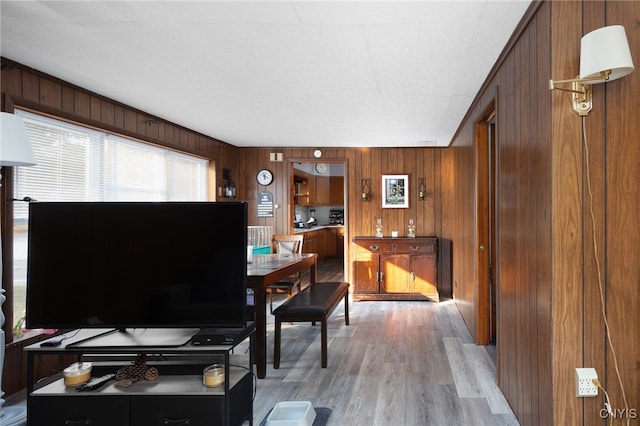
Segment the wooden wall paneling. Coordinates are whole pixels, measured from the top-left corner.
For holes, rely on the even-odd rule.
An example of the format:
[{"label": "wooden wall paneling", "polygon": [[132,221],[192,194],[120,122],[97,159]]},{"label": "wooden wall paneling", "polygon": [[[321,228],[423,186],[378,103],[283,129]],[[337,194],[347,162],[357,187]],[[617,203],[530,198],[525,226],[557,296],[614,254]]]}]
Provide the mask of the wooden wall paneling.
[{"label": "wooden wall paneling", "polygon": [[[90,119],[95,122],[100,122],[101,118],[101,99],[95,95],[91,95],[90,100]],[[132,130],[139,134],[144,134],[136,125]],[[136,124],[138,124],[138,120],[136,116]],[[137,116],[138,114],[136,111],[135,115]]]},{"label": "wooden wall paneling", "polygon": [[26,72],[23,69],[22,74],[23,80],[21,90],[21,97],[26,100],[34,102],[39,103],[40,99],[40,91],[39,78],[35,74]]},{"label": "wooden wall paneling", "polygon": [[51,108],[62,109],[62,89],[60,83],[45,79],[40,79],[40,103]]},{"label": "wooden wall paneling", "polygon": [[467,121],[459,132],[455,142],[455,167],[454,172],[452,206],[455,217],[452,226],[453,256],[455,263],[453,274],[454,287],[453,295],[464,320],[474,339],[476,329],[474,299],[475,271],[475,216],[474,211],[475,207],[475,186],[474,149],[473,145],[474,135],[474,125]]},{"label": "wooden wall paneling", "polygon": [[498,261],[498,295],[497,316],[498,320],[497,329],[497,368],[499,372],[498,383],[511,405],[515,405],[514,391],[512,385],[514,354],[513,328],[509,325],[515,316],[513,298],[513,266],[515,254],[513,244],[513,238],[506,238],[513,230],[513,215],[509,214],[513,197],[513,178],[514,172],[512,164],[509,133],[511,109],[513,105],[509,103],[508,64],[510,56],[503,63],[496,79],[499,88],[497,95],[497,126],[499,167],[498,172],[498,189],[497,224],[499,252]]},{"label": "wooden wall paneling", "polygon": [[537,424],[552,424],[553,420],[552,388],[551,337],[551,273],[552,259],[544,249],[551,247],[551,179],[551,145],[551,133],[550,124],[551,110],[547,79],[550,75],[551,61],[548,49],[550,37],[550,4],[546,1],[535,16],[532,25],[536,25],[536,76],[532,75],[531,85],[536,88],[533,92],[537,98],[535,112],[537,120],[532,131],[536,139],[536,159],[538,171],[537,176],[538,193],[535,201],[537,226],[536,240],[537,254],[537,266],[534,297],[536,302],[535,306],[537,327],[535,337],[536,345],[534,349],[537,374],[533,379],[536,383],[537,393]]},{"label": "wooden wall paneling", "polygon": [[[74,106],[73,115],[74,115],[80,118],[89,119],[91,118],[91,96],[87,93],[72,89],[75,93],[74,100]],[[125,112],[125,122],[121,128],[126,129],[126,110]]]},{"label": "wooden wall paneling", "polygon": [[[581,319],[584,313],[583,307],[578,301],[582,300],[583,283],[582,262],[582,193],[582,156],[580,122],[568,107],[570,93],[554,91],[551,95],[552,113],[552,189],[553,193],[552,216],[552,234],[554,238],[552,246],[553,272],[552,303],[553,332],[552,336],[553,394],[554,424],[582,424],[581,400],[575,397],[574,369],[582,364],[582,338],[584,331]],[[580,2],[553,2],[551,20],[552,46],[551,65],[551,79],[571,78],[579,68],[579,58],[582,6]]]},{"label": "wooden wall paneling", "polygon": [[22,71],[10,64],[6,64],[3,60],[1,74],[2,72],[2,78],[0,78],[0,86],[2,94],[12,97],[19,98],[23,97],[22,92]]},{"label": "wooden wall paneling", "polygon": [[[588,150],[583,148],[583,183],[584,187],[583,204],[584,242],[583,257],[584,278],[582,299],[580,303],[584,304],[583,328],[584,326],[583,343],[582,366],[595,368],[604,383],[610,376],[606,375],[605,344],[604,325],[600,307],[599,272],[605,285],[607,247],[605,243],[606,233],[606,196],[605,177],[607,158],[605,150],[606,141],[605,122],[605,84],[592,85],[593,97],[593,110],[585,120],[587,143]],[[583,16],[582,32],[586,33],[605,25],[605,1],[590,1],[583,3],[582,18]],[[599,411],[602,407],[602,398],[585,398],[581,401],[584,423],[588,424],[600,418]],[[597,268],[593,242],[595,237],[598,254],[598,260],[601,266],[600,273]],[[590,180],[593,203],[592,204],[587,185]],[[591,207],[593,209],[595,224],[591,215]],[[593,231],[595,225],[595,235]]]},{"label": "wooden wall paneling", "polygon": [[[629,409],[635,408],[636,416],[640,416],[640,358],[639,354],[640,328],[640,294],[638,287],[640,276],[639,248],[640,244],[640,224],[637,219],[640,203],[637,187],[640,175],[640,147],[637,142],[640,138],[640,124],[637,110],[640,97],[640,74],[638,70],[640,46],[640,2],[612,2],[606,4],[606,25],[622,24],[625,28],[636,71],[622,79],[600,85],[606,86],[593,95],[601,97],[606,94],[606,111],[597,115],[606,120],[606,210],[607,226],[606,246],[599,250],[606,253],[605,267],[607,315],[611,331],[612,342],[615,349]],[[625,407],[615,368],[611,348],[605,347],[605,354],[607,362],[604,385],[609,393],[613,407],[621,409]],[[602,331],[602,325],[593,324],[595,331]],[[587,299],[584,303],[593,306],[593,301]],[[639,420],[631,418],[631,425]],[[595,142],[596,136],[589,138]]]},{"label": "wooden wall paneling", "polygon": [[518,278],[516,282],[518,303],[520,310],[516,323],[519,355],[518,372],[518,393],[521,403],[520,415],[526,425],[532,420],[531,393],[531,366],[532,334],[530,327],[532,317],[529,309],[531,296],[534,289],[533,282],[535,274],[533,270],[532,259],[537,249],[532,243],[532,239],[535,235],[536,224],[532,217],[532,212],[536,207],[530,204],[534,194],[532,185],[536,180],[536,176],[532,175],[531,169],[534,158],[530,155],[533,151],[529,138],[529,76],[528,72],[530,55],[528,34],[531,30],[528,25],[514,49],[516,89],[516,120],[515,124],[516,132],[516,157],[518,173],[517,210],[516,217],[518,237],[517,242],[517,251],[519,259],[518,270]]},{"label": "wooden wall paneling", "polygon": [[62,86],[62,101],[61,110],[66,114],[73,114],[75,107],[75,91],[71,88],[67,86]]},{"label": "wooden wall paneling", "polygon": [[[100,99],[100,122],[107,124],[110,126],[114,126],[115,122],[115,105],[109,102],[105,99]],[[147,133],[147,136],[151,136],[157,140],[157,132],[152,135]],[[157,129],[157,123],[156,126]]]}]

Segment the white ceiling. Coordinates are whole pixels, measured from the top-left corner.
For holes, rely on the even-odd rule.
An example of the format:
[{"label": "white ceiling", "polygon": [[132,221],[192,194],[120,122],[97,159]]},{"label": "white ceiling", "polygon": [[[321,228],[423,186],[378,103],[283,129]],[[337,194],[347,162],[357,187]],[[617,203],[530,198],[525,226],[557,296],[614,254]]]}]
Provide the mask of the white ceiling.
[{"label": "white ceiling", "polygon": [[307,147],[448,146],[472,101],[531,1],[336,1],[0,1],[1,26],[0,55],[167,120],[237,146],[264,147],[303,146]]}]

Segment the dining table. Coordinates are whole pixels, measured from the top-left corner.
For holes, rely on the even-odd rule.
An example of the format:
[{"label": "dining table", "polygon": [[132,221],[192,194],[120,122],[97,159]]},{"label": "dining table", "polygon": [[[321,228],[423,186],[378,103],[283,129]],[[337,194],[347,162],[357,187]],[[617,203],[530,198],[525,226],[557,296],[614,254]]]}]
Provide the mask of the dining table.
[{"label": "dining table", "polygon": [[317,277],[317,263],[318,255],[314,253],[307,253],[303,254],[254,254],[251,262],[247,264],[247,287],[253,290],[254,296],[255,346],[256,375],[260,380],[266,376],[267,352],[267,303],[266,290],[267,286],[276,283],[282,279],[298,272],[303,273],[309,270],[309,284],[315,284]]}]

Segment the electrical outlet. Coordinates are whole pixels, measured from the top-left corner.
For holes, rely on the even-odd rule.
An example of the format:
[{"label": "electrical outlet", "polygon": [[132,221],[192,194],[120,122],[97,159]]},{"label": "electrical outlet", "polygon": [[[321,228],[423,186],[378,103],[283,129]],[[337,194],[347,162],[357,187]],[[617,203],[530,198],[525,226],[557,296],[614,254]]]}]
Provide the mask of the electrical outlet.
[{"label": "electrical outlet", "polygon": [[594,379],[598,380],[597,371],[593,368],[576,368],[576,397],[594,397],[598,395],[598,388],[593,382]]}]

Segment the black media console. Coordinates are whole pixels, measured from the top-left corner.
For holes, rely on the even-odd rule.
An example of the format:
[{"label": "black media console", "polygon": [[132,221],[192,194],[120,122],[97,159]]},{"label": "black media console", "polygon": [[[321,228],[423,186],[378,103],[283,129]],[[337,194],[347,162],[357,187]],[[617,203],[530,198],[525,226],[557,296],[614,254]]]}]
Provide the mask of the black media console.
[{"label": "black media console", "polygon": [[[225,328],[225,337],[229,343],[220,345],[204,344],[192,344],[191,340],[173,343],[167,340],[156,346],[141,346],[129,343],[131,336],[135,337],[144,331],[132,330],[127,338],[123,338],[122,332],[96,329],[82,329],[65,333],[69,337],[57,346],[49,346],[39,343],[25,348],[28,356],[28,426],[41,426],[67,424],[100,426],[127,425],[143,426],[176,425],[240,425],[247,421],[253,426],[254,360],[254,324],[250,323],[247,327],[236,329],[235,339],[229,339],[230,330]],[[72,355],[79,361],[92,363],[92,378],[116,372],[120,367],[131,364],[138,354],[147,354],[147,365],[157,368],[160,377],[152,381],[140,380],[127,388],[116,386],[113,380],[98,389],[84,392],[65,386],[61,372],[34,385],[35,358],[45,354]],[[220,387],[204,387],[203,382],[203,369],[211,364],[223,364],[226,381]],[[233,353],[235,348],[248,343],[250,348]]]}]

